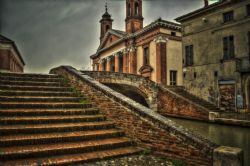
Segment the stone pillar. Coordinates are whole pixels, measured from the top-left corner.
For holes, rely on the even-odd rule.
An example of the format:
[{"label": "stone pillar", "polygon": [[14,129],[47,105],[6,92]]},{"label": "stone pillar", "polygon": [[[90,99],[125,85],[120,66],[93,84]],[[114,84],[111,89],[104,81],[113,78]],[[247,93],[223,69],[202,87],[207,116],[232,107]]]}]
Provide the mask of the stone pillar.
[{"label": "stone pillar", "polygon": [[102,63],[104,62],[100,61],[99,66],[99,71],[103,71],[103,64]]},{"label": "stone pillar", "polygon": [[242,166],[244,165],[243,158],[243,150],[239,148],[237,148],[221,146],[215,149],[214,148],[213,157],[213,166]]},{"label": "stone pillar", "polygon": [[123,59],[123,73],[127,73],[128,69],[127,71],[127,67],[128,63],[127,64],[128,60],[127,58],[128,56],[128,51],[126,50],[124,50]]},{"label": "stone pillar", "polygon": [[130,51],[129,52],[129,63],[130,61],[129,66],[130,64],[129,69],[129,73],[133,74],[137,74],[137,65],[136,52],[136,48],[135,47],[131,47]]},{"label": "stone pillar", "polygon": [[107,59],[106,68],[107,70],[106,71],[110,72],[111,70],[111,57],[108,57]]},{"label": "stone pillar", "polygon": [[167,39],[161,36],[157,36],[154,41],[156,42],[156,82],[160,84],[166,85],[167,83],[167,60],[166,45]]},{"label": "stone pillar", "polygon": [[119,53],[116,53],[115,56],[115,72],[119,72]]}]

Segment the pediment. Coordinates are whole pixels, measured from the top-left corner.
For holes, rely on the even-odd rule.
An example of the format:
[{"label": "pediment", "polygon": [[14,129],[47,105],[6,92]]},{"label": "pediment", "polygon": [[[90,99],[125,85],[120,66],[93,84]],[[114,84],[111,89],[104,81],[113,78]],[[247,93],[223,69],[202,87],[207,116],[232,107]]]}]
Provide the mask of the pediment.
[{"label": "pediment", "polygon": [[123,34],[120,34],[118,33],[114,30],[109,30],[105,35],[98,49],[99,50],[103,48],[107,47],[114,43],[120,39],[122,39],[124,37]]}]

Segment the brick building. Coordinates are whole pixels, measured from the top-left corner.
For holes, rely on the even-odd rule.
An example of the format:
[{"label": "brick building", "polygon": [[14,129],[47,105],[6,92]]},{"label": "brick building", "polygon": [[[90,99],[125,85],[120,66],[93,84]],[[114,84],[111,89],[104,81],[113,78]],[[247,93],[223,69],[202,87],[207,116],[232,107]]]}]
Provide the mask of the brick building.
[{"label": "brick building", "polygon": [[183,30],[183,40],[184,75],[183,82],[186,89],[187,90],[192,93],[227,110],[245,110],[250,109],[250,0],[222,0],[209,6],[206,2],[205,7],[192,12],[175,19],[181,23]]},{"label": "brick building", "polygon": [[154,81],[166,85],[182,85],[182,55],[181,28],[179,24],[159,19],[144,27],[143,26],[142,6],[143,2],[142,0],[126,0],[126,7],[125,32],[123,31],[112,29],[112,23],[113,21],[106,7],[106,11],[100,21],[101,26],[100,45],[95,54],[91,56],[93,63],[93,70],[98,71],[106,71],[128,73],[142,75],[149,78]]},{"label": "brick building", "polygon": [[15,42],[1,35],[0,36],[0,71],[17,72],[23,72],[25,63],[24,62],[20,53],[18,50],[17,46],[16,46]]}]

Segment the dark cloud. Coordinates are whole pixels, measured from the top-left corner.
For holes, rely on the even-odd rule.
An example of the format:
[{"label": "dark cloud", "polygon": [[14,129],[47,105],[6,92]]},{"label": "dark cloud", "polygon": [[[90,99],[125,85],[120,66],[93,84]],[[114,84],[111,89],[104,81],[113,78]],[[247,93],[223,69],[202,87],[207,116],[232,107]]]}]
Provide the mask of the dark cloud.
[{"label": "dark cloud", "polygon": [[[104,11],[104,0],[0,0],[0,32],[15,41],[26,62],[26,72],[43,72],[47,73],[51,68],[60,65],[71,65],[77,68],[88,68],[91,62],[90,61],[89,56],[95,52],[99,42],[99,21]],[[160,17],[164,19],[171,20],[179,16],[202,6],[203,0],[144,0],[143,5],[144,25],[148,24]],[[110,0],[109,5],[109,11],[114,21],[113,28],[124,30],[125,8],[125,2],[120,0]]]}]

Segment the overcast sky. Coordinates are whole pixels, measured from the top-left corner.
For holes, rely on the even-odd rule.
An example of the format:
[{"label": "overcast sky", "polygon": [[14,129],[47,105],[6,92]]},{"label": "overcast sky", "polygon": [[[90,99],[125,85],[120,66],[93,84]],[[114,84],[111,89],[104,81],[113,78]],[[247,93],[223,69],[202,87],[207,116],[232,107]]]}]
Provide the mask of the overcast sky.
[{"label": "overcast sky", "polygon": [[[0,0],[0,33],[5,36],[15,41],[26,63],[25,72],[32,72],[47,73],[52,68],[61,65],[70,65],[77,68],[86,69],[89,67],[91,62],[89,56],[95,53],[99,43],[100,28],[99,21],[105,10],[105,0]],[[143,6],[144,26],[150,23],[160,17],[170,21],[179,16],[199,8],[203,6],[203,0],[143,0]],[[124,22],[125,18],[125,0],[108,0],[109,12],[114,20],[113,25],[114,29],[124,30],[125,26]]]}]

